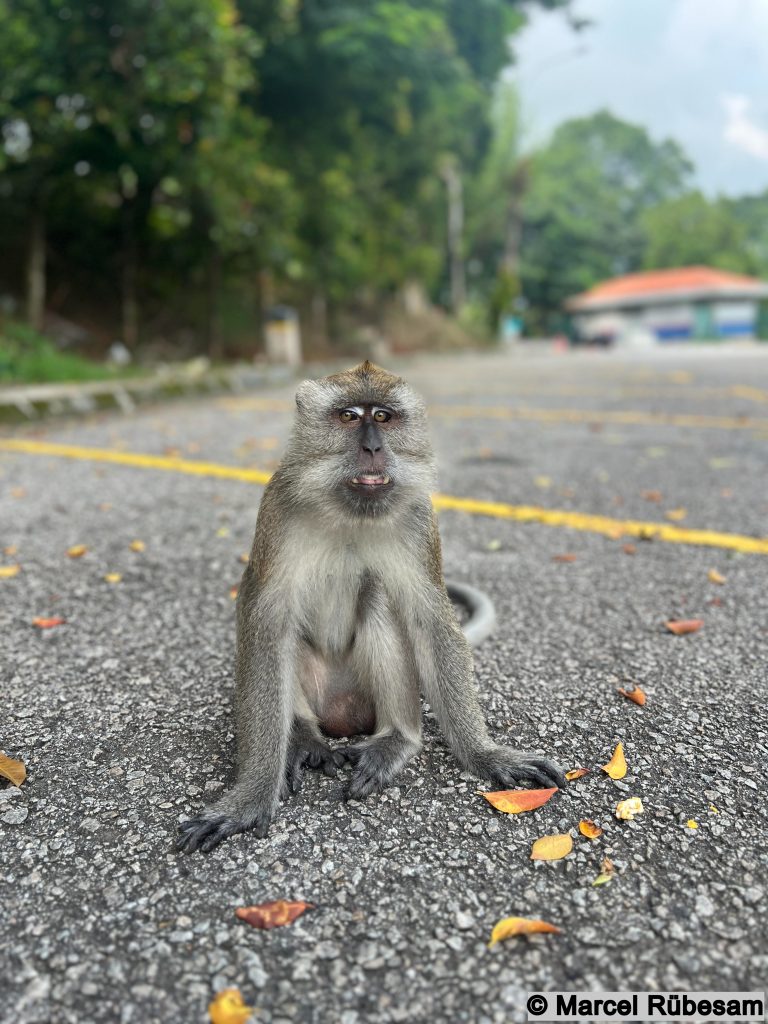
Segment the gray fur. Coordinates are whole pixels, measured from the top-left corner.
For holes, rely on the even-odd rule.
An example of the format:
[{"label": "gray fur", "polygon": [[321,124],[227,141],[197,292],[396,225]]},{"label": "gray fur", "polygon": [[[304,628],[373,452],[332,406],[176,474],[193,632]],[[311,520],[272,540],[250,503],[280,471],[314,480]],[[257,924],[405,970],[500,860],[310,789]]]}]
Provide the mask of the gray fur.
[{"label": "gray fur", "polygon": [[[423,401],[400,379],[367,363],[345,373],[300,385],[295,426],[284,457],[262,498],[251,557],[238,596],[236,680],[237,774],[233,788],[198,817],[182,824],[179,848],[208,850],[233,833],[253,829],[263,836],[282,796],[297,791],[305,764],[333,775],[345,756],[329,749],[322,735],[321,723],[330,734],[366,731],[369,718],[374,735],[345,750],[353,771],[346,795],[360,799],[389,785],[420,746],[420,687],[424,693],[458,762],[478,776],[506,786],[523,779],[547,786],[564,784],[563,772],[553,763],[494,744],[488,735],[474,688],[471,649],[457,622],[444,583],[436,518],[429,498],[436,474]],[[375,454],[360,442],[369,422],[340,425],[341,409],[369,410],[380,407],[393,411],[392,420],[381,426],[382,451]],[[372,467],[392,481],[367,495],[349,482]]]}]

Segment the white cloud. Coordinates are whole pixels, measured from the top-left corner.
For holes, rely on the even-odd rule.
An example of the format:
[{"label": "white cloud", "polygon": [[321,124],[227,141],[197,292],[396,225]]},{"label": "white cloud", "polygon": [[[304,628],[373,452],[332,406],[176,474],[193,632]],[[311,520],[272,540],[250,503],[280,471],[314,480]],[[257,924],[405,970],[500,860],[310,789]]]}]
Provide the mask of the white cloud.
[{"label": "white cloud", "polygon": [[768,161],[768,130],[756,123],[751,114],[751,100],[743,94],[728,94],[721,97],[721,102],[726,114],[726,121],[723,133],[724,140],[736,148],[761,160]]}]

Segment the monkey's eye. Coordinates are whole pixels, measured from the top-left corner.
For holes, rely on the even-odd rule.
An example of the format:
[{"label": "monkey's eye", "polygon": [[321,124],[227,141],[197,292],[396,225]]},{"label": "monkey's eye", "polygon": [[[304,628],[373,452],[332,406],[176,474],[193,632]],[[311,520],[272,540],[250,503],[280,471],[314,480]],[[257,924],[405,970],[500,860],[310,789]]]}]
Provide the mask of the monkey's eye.
[{"label": "monkey's eye", "polygon": [[387,422],[392,418],[390,413],[388,411],[381,409],[376,409],[373,414],[373,419],[378,422]]},{"label": "monkey's eye", "polygon": [[358,419],[358,415],[352,410],[347,409],[340,412],[339,417],[342,422],[348,423]]}]

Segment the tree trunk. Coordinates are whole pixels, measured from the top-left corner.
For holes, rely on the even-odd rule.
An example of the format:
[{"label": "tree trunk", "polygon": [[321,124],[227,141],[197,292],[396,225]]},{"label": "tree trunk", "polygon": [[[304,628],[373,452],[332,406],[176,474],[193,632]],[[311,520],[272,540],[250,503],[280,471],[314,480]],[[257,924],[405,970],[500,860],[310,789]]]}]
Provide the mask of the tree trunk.
[{"label": "tree trunk", "polygon": [[220,310],[220,303],[222,272],[222,261],[220,249],[216,246],[211,253],[208,265],[207,349],[209,358],[213,361],[222,359],[223,349]]},{"label": "tree trunk", "polygon": [[139,313],[137,293],[138,258],[134,217],[133,210],[128,210],[124,218],[122,284],[122,340],[128,349],[134,352],[138,344],[139,326]]},{"label": "tree trunk", "polygon": [[45,311],[46,287],[46,234],[45,213],[42,206],[36,204],[32,211],[28,229],[28,241],[26,271],[26,318],[31,327],[38,331],[42,329]]},{"label": "tree trunk", "polygon": [[328,347],[329,340],[328,331],[328,308],[326,295],[322,287],[317,287],[312,295],[310,303],[310,327],[313,343],[317,347],[324,350]]},{"label": "tree trunk", "polygon": [[466,300],[466,279],[463,252],[464,211],[463,200],[463,192],[461,174],[453,162],[448,161],[443,165],[441,173],[446,185],[448,204],[448,214],[447,223],[450,281],[450,303],[453,314],[459,316]]}]

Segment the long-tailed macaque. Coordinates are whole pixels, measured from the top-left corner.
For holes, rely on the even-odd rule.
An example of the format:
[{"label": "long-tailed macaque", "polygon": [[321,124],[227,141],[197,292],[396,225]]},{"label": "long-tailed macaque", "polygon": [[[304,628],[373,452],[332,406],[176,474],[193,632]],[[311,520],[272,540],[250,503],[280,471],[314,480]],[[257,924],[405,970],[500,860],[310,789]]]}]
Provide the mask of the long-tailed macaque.
[{"label": "long-tailed macaque", "polygon": [[[251,555],[242,580],[237,603],[236,699],[237,778],[229,792],[197,817],[181,824],[180,849],[208,851],[228,836],[250,829],[264,837],[281,797],[297,791],[306,765],[332,776],[347,759],[352,763],[347,797],[363,798],[390,785],[420,746],[420,689],[425,695],[458,762],[477,777],[505,787],[526,779],[545,787],[564,785],[563,773],[552,761],[493,743],[487,732],[474,687],[471,650],[457,622],[443,579],[439,533],[430,497],[436,475],[423,401],[402,379],[366,362],[352,370],[301,384],[296,395],[297,415],[286,453],[262,496]],[[369,734],[342,753],[326,744],[323,733],[334,737]]]}]

